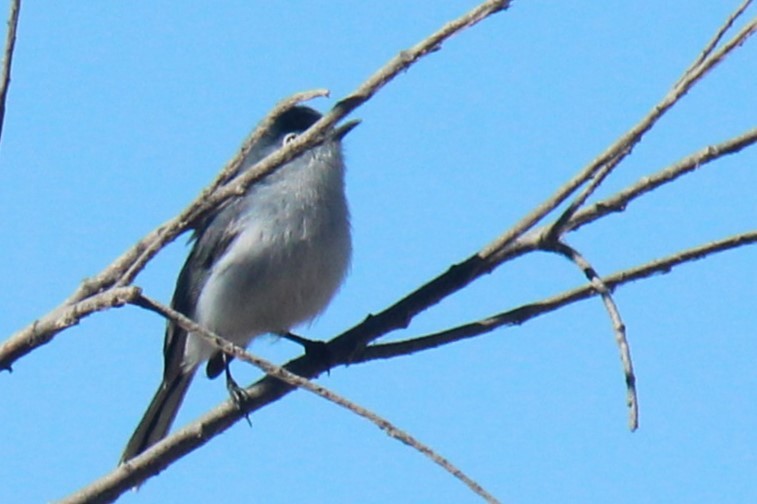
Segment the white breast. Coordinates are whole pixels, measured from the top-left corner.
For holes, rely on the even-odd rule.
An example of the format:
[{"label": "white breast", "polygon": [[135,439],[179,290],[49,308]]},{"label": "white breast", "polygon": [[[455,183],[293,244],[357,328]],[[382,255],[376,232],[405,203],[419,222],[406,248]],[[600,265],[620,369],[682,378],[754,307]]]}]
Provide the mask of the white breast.
[{"label": "white breast", "polygon": [[[244,347],[256,336],[266,333],[287,331],[298,324],[312,319],[324,309],[342,283],[350,261],[351,249],[349,218],[343,187],[343,165],[337,144],[329,144],[319,148],[296,164],[285,166],[265,184],[257,186],[244,198],[250,202],[237,224],[241,228],[239,235],[212,269],[211,274],[200,294],[195,312],[197,323]],[[199,338],[190,334],[185,351],[184,366],[190,367],[209,357],[214,350]]]}]

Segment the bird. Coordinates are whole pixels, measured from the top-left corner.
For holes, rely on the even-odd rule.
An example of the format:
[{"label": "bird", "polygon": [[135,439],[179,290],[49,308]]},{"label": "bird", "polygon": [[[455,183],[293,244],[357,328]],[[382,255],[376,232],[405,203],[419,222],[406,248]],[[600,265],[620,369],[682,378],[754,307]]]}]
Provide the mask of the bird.
[{"label": "bird", "polygon": [[[308,149],[210,213],[196,224],[191,240],[192,247],[178,277],[171,306],[203,327],[244,348],[255,338],[268,333],[286,335],[294,326],[311,321],[325,309],[344,281],[351,259],[352,248],[349,210],[345,192],[345,168],[341,140],[360,122],[355,120],[329,129],[322,142]],[[142,453],[167,435],[198,367],[207,360],[206,375],[214,379],[225,370],[229,391],[239,390],[228,369],[229,357],[196,334],[188,333],[170,320],[166,328],[164,344],[164,371],[160,385],[124,450],[119,463],[123,463]],[[278,115],[250,149],[242,165],[242,172],[289,143],[321,118],[321,113],[309,107],[297,105]]]}]

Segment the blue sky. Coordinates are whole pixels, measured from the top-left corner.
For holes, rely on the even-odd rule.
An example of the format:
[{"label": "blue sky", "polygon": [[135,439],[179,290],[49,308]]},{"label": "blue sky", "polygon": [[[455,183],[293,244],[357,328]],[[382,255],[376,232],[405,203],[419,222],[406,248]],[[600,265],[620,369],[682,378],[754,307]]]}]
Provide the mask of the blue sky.
[{"label": "blue sky", "polygon": [[[0,153],[0,277],[0,332],[6,337],[60,303],[85,278],[98,272],[132,243],[186,206],[232,155],[252,127],[278,100],[300,90],[327,87],[333,98],[311,103],[324,111],[394,55],[476,4],[472,2],[193,2],[180,8],[173,2],[74,2],[24,3]],[[391,420],[445,455],[505,503],[757,502],[755,284],[755,248],[742,248],[618,290],[615,296],[627,325],[638,377],[642,426],[632,435],[626,427],[625,391],[609,322],[598,299],[586,301],[520,326],[410,357],[334,370],[320,382]],[[650,110],[710,39],[737,2],[594,2],[569,2],[523,1],[461,35],[399,77],[354,114],[364,121],[348,138],[346,146],[355,253],[350,277],[328,311],[302,333],[326,339],[357,323],[468,256],[509,227]],[[126,307],[90,317],[0,375],[0,502],[45,502],[63,497],[111,469],[160,380],[164,322],[153,314]],[[230,502],[480,502],[476,496],[429,461],[358,418],[302,391],[252,416],[252,429],[242,422],[119,501],[124,503],[199,502],[222,498]],[[755,227],[756,150],[752,149],[718,162],[569,237],[602,273],[607,273]],[[606,195],[704,146],[725,140],[755,126],[757,41],[751,41],[701,83],[649,134],[599,192]],[[513,262],[424,314],[392,338],[423,334],[493,314],[582,284],[582,275],[565,260],[539,253]],[[163,251],[136,280],[149,295],[167,302],[187,249],[183,237]],[[226,398],[223,382],[197,379],[176,422],[182,426]],[[259,340],[251,350],[279,363],[299,353],[292,344]],[[233,369],[241,382],[251,382],[260,374],[239,364]]]}]

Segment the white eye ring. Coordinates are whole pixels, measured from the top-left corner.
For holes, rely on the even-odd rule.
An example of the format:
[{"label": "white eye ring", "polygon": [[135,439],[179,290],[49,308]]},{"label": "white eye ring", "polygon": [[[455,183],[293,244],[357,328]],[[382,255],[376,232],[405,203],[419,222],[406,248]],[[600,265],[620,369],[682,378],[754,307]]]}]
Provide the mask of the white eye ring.
[{"label": "white eye ring", "polygon": [[284,136],[284,137],[282,141],[282,146],[286,146],[287,145],[297,138],[298,134],[296,133],[289,133]]}]

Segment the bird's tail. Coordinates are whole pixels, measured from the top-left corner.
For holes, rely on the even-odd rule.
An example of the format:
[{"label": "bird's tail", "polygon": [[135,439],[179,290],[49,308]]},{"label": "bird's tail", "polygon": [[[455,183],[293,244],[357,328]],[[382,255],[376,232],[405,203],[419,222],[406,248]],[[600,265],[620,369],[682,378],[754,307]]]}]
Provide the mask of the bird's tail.
[{"label": "bird's tail", "polygon": [[172,379],[164,379],[152,400],[143,417],[126,446],[119,462],[122,463],[138,455],[165,437],[173,422],[194,375],[194,369],[187,373],[180,372]]}]

